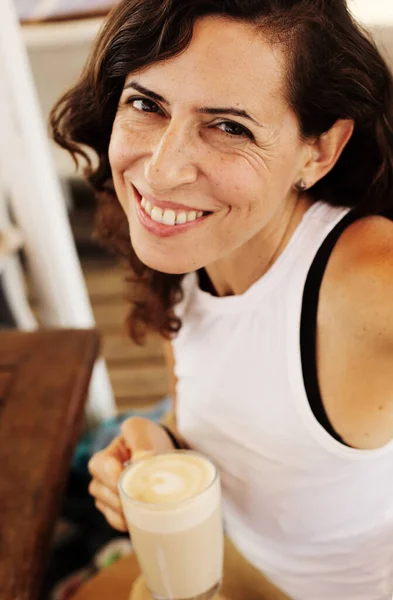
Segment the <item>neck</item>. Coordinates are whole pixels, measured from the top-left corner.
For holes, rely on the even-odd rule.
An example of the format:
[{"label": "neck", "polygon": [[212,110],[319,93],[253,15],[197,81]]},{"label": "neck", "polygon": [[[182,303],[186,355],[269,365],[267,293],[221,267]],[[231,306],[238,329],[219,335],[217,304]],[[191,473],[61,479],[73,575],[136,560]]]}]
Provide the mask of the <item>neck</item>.
[{"label": "neck", "polygon": [[285,249],[303,216],[313,202],[307,195],[293,197],[293,202],[288,202],[283,209],[275,213],[269,224],[243,245],[231,254],[205,267],[210,280],[218,296],[241,295],[254,283],[267,273]]}]

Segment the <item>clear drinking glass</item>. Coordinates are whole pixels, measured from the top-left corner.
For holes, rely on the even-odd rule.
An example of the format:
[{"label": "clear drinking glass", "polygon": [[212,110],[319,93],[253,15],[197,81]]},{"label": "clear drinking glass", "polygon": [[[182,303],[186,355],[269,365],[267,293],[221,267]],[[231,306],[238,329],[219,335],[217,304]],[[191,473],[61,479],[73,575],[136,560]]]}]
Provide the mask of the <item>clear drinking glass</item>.
[{"label": "clear drinking glass", "polygon": [[[155,600],[209,600],[215,596],[221,585],[223,565],[223,533],[220,478],[217,469],[209,459],[199,453],[181,450],[162,455],[145,457],[127,467],[120,477],[119,488],[123,509],[136,555],[147,586]],[[174,489],[176,496],[176,486],[191,485],[188,492],[198,489],[197,493],[184,499],[162,502],[161,492]],[[145,487],[152,482],[152,497],[147,501],[138,497],[141,482]],[[199,479],[202,474],[206,479]]]}]

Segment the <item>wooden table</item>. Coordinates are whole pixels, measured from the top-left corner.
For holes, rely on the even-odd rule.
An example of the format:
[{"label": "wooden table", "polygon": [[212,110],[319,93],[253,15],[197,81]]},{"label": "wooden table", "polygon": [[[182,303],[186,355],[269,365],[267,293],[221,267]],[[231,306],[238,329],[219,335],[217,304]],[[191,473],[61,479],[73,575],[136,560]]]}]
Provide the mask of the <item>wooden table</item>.
[{"label": "wooden table", "polygon": [[[140,572],[135,556],[132,554],[103,569],[94,577],[89,580],[72,596],[72,600],[152,600],[152,596],[147,590],[145,583],[139,576]],[[279,590],[267,579],[244,559],[244,558],[226,537],[224,551],[224,577],[222,589],[215,600],[292,600]]]},{"label": "wooden table", "polygon": [[98,332],[91,330],[41,330],[36,332],[0,331],[0,600],[35,600],[39,597],[45,561],[55,521],[58,514],[72,456],[83,423],[84,403],[93,366],[98,353],[99,343]]}]

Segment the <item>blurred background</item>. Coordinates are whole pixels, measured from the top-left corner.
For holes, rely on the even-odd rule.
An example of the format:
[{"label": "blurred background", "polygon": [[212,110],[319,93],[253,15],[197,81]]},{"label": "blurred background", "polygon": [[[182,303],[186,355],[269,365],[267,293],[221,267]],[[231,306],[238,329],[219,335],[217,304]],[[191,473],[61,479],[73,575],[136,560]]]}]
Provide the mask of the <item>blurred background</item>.
[{"label": "blurred background", "polygon": [[86,410],[86,427],[75,451],[54,536],[42,595],[42,599],[63,600],[71,598],[81,583],[131,550],[129,538],[112,529],[96,509],[88,491],[89,477],[87,465],[92,454],[105,446],[118,434],[122,420],[133,415],[142,415],[157,421],[170,409],[170,400],[167,396],[167,376],[161,341],[158,336],[150,335],[144,347],[136,346],[127,336],[124,324],[128,309],[125,297],[124,273],[116,258],[99,245],[93,236],[95,207],[93,195],[69,156],[49,139],[47,122],[50,110],[60,95],[76,81],[88,56],[93,40],[114,0],[0,0],[0,329],[13,328],[27,331],[42,327],[97,328],[101,336],[102,354],[93,372]]},{"label": "blurred background", "polygon": [[[50,109],[62,93],[77,80],[89,53],[93,41],[115,0],[1,0],[0,19],[0,328],[33,329],[39,327],[97,327],[102,337],[102,358],[98,361],[92,379],[86,416],[88,427],[75,456],[47,577],[45,597],[58,600],[69,598],[82,580],[129,549],[124,539],[105,525],[87,496],[87,462],[92,453],[106,444],[118,431],[120,421],[129,415],[140,414],[159,420],[171,404],[167,394],[167,376],[162,346],[158,336],[150,335],[144,347],[138,347],[127,338],[124,325],[127,309],[122,270],[116,259],[100,246],[93,236],[95,203],[91,192],[69,156],[49,139],[47,121]],[[350,7],[356,17],[371,31],[389,62],[393,65],[393,0],[349,0]]]},{"label": "blurred background", "polygon": [[[3,144],[3,155],[0,150],[0,187],[4,187],[0,201],[18,229],[8,244],[20,244],[19,258],[26,285],[26,299],[38,324],[82,326],[89,323],[91,315],[102,336],[102,351],[107,366],[111,391],[104,385],[106,392],[91,400],[92,420],[98,422],[116,412],[148,408],[164,396],[167,390],[166,374],[160,340],[150,335],[146,347],[140,348],[127,339],[124,327],[127,305],[124,295],[123,273],[115,258],[106,252],[92,236],[94,224],[94,198],[68,154],[57,147],[47,136],[47,120],[50,109],[62,93],[76,81],[86,60],[92,41],[100,27],[105,13],[115,3],[111,0],[15,0],[14,5],[20,24],[21,40],[27,52],[27,66],[31,67],[33,90],[38,100],[38,114],[34,115],[33,106],[26,96],[26,86],[20,86],[23,66],[11,55],[17,44],[5,22],[0,7],[1,32],[6,54],[4,61],[13,72],[13,82],[6,74],[7,65],[3,65],[1,86],[8,85],[8,98],[14,112],[15,128],[8,134],[20,137],[19,146],[28,145],[22,152],[17,145],[14,152],[16,178],[26,177],[26,186],[15,189],[15,183],[8,181],[11,143]],[[6,273],[8,265],[3,264],[1,278],[2,282],[0,320],[2,326],[35,327],[34,322],[21,309],[17,293],[21,293],[15,275]],[[59,237],[66,237],[63,230],[70,225],[72,238],[62,242],[60,259],[52,266],[45,265],[56,272],[51,283],[33,257],[40,255],[42,262],[48,263],[48,253],[56,253],[56,239],[50,239],[52,233],[45,228],[45,212],[62,202],[66,211],[57,206],[57,214],[48,211],[48,225],[52,227],[54,219]],[[35,142],[41,154],[41,164],[35,156],[34,169],[38,168],[41,173],[36,192],[40,197],[41,222],[33,238],[31,230],[35,224],[26,215],[34,210],[34,182],[28,177],[26,161],[30,160]],[[63,294],[70,294],[64,305],[46,289],[52,283],[62,290],[62,270],[74,288],[74,295],[64,287]],[[43,175],[58,179],[60,188],[53,198],[54,186],[46,187],[42,180]],[[39,128],[37,122],[29,135],[26,130],[34,118],[42,118],[42,132],[46,139],[38,141]],[[0,105],[0,122],[7,120],[10,112]],[[80,263],[82,281],[74,274]],[[23,97],[19,113],[14,101]],[[45,156],[42,144],[47,144],[50,156]],[[82,299],[84,295],[82,286],[86,286],[87,297]],[[0,235],[5,226],[5,215],[2,228],[0,220]],[[93,312],[89,316],[89,303]],[[28,118],[23,121],[21,112]],[[73,243],[77,254],[73,255]],[[21,70],[16,77],[16,68]],[[25,192],[27,197],[19,197]]]}]

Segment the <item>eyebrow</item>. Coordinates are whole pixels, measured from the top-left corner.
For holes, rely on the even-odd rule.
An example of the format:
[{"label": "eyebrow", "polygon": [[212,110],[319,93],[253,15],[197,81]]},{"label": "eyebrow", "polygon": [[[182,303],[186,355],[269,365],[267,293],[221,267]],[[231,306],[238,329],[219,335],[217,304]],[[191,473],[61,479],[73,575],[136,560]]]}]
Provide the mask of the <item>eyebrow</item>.
[{"label": "eyebrow", "polygon": [[[196,110],[197,112],[202,114],[217,115],[223,115],[225,114],[233,116],[245,118],[261,128],[266,128],[266,126],[259,122],[244,110],[231,107],[204,107]],[[124,86],[124,90],[132,88],[141,93],[154,100],[162,103],[169,106],[169,103],[165,98],[153,91],[146,88],[135,81],[131,81]]]}]

